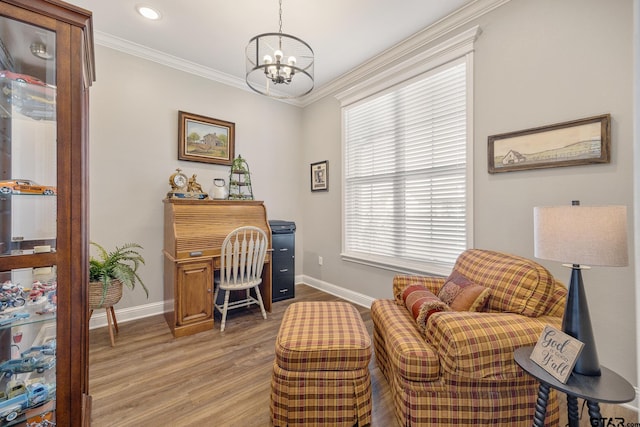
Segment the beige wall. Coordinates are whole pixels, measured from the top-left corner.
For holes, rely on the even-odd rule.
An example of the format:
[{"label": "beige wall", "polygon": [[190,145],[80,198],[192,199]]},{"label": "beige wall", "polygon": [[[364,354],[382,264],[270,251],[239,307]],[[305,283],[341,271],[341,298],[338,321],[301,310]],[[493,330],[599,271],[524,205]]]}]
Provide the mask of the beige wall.
[{"label": "beige wall", "polygon": [[228,184],[229,167],[177,160],[178,110],[234,122],[236,126],[236,153],[247,159],[252,175],[252,185],[255,198],[264,201],[270,219],[299,220],[302,207],[294,197],[300,185],[299,162],[301,146],[301,109],[255,94],[230,87],[101,46],[96,47],[97,80],[91,90],[90,165],[90,238],[109,248],[128,242],[136,242],[142,244],[147,263],[141,270],[141,276],[150,290],[150,298],[146,300],[142,290],[126,294],[117,307],[120,311],[147,304],[162,306],[163,292],[162,250],[163,246],[163,199],[169,190],[168,179],[178,166],[189,176],[197,173],[197,179],[205,191],[209,190],[214,178],[224,178]]},{"label": "beige wall", "polygon": [[[584,205],[611,204],[627,205],[631,219],[633,210],[632,13],[632,0],[609,2],[598,0],[514,0],[453,32],[478,24],[482,32],[476,43],[474,82],[474,247],[499,250],[533,258],[532,210],[534,206],[568,204],[573,200],[580,200]],[[303,157],[305,163],[328,159],[330,163],[330,192],[323,194],[312,194],[304,188],[300,198],[306,207],[303,214],[304,253],[303,272],[311,280],[318,280],[373,297],[390,297],[392,272],[342,261],[340,257],[341,239],[341,148],[340,105],[334,97],[327,97],[305,108],[303,121],[304,145]],[[516,172],[491,175],[487,173],[487,136],[597,115],[610,112],[612,119],[612,160],[610,164]],[[624,268],[595,268],[583,274],[601,364],[617,371],[636,385],[636,333],[634,267]],[[540,261],[562,281],[568,282],[570,271],[553,262]],[[318,266],[318,255],[323,256],[324,266]],[[633,226],[630,220],[629,233],[633,236]],[[630,243],[633,261],[633,237]]]},{"label": "beige wall", "polygon": [[[91,91],[91,238],[107,246],[136,241],[144,245],[147,262],[141,274],[152,293],[147,301],[141,291],[127,294],[117,308],[120,313],[150,304],[154,313],[162,304],[162,201],[168,189],[168,176],[179,166],[189,175],[196,173],[205,190],[216,177],[228,179],[227,167],[177,160],[177,110],[181,110],[236,122],[236,152],[249,160],[256,198],[265,201],[270,219],[292,219],[298,223],[296,272],[310,279],[375,298],[390,297],[393,272],[341,261],[341,115],[339,102],[331,95],[301,109],[129,55],[98,45],[96,52],[98,79]],[[497,249],[533,258],[532,211],[533,206],[563,204],[578,198],[584,204],[624,204],[633,207],[632,86],[632,0],[606,2],[599,0],[514,0],[456,31],[479,23],[482,32],[476,44],[474,83],[474,149],[475,247]],[[488,175],[487,170],[487,139],[489,135],[601,114],[612,113],[612,164]],[[636,333],[634,269],[630,268],[595,268],[584,274],[601,364],[614,369],[636,385]],[[329,192],[310,193],[309,187],[309,163],[329,160]],[[540,261],[562,280],[568,281],[569,271],[552,262]],[[318,256],[323,256],[323,266],[318,265]]]}]

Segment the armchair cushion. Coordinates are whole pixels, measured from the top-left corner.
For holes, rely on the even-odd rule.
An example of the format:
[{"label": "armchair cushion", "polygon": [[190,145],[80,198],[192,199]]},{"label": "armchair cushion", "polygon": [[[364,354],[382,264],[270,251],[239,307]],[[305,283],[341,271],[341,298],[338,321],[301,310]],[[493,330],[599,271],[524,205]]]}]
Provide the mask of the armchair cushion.
[{"label": "armchair cushion", "polygon": [[424,332],[427,320],[434,312],[448,311],[450,310],[449,306],[442,301],[435,295],[423,286],[419,285],[411,285],[406,288],[402,294],[405,305],[407,309],[412,316],[421,332]]},{"label": "armchair cushion", "polygon": [[439,291],[438,296],[443,302],[450,306],[453,311],[482,311],[490,295],[490,290],[483,286],[476,284],[458,272],[454,270]]},{"label": "armchair cushion", "polygon": [[548,324],[560,328],[561,318],[546,316],[531,318],[512,313],[491,313],[451,312],[433,315],[429,320],[425,334],[426,341],[436,349],[443,370],[453,375],[479,379],[507,380],[516,378],[520,371],[513,359],[513,350],[523,346],[535,345],[542,329]]},{"label": "armchair cushion", "polygon": [[554,294],[556,283],[554,278],[549,271],[535,262],[521,257],[488,250],[471,249],[465,251],[458,257],[454,269],[475,283],[491,289],[491,294],[487,303],[486,311],[518,313],[528,317],[537,317],[547,313]]}]

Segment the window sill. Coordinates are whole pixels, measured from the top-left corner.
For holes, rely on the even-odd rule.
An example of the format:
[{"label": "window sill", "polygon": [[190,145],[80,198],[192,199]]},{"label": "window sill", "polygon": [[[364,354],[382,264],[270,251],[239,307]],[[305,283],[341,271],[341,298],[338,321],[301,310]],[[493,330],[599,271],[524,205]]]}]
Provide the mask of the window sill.
[{"label": "window sill", "polygon": [[410,262],[389,257],[376,257],[362,254],[346,253],[341,253],[341,259],[345,261],[378,268],[405,274],[433,275],[447,277],[453,269],[453,265],[418,263]]}]

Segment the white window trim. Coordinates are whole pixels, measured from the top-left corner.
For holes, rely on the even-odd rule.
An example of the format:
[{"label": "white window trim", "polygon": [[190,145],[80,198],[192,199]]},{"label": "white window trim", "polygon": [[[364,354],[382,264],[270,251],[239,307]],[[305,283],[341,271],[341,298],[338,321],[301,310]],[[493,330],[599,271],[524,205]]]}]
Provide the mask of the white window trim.
[{"label": "white window trim", "polygon": [[[337,94],[336,98],[341,102],[342,112],[342,120],[344,124],[344,107],[360,101],[372,95],[386,90],[391,87],[425,73],[442,65],[463,57],[467,66],[466,80],[467,86],[467,132],[466,136],[467,176],[466,196],[467,204],[466,214],[467,236],[467,248],[474,248],[473,211],[473,163],[474,159],[473,150],[473,107],[474,103],[473,92],[473,57],[474,43],[480,33],[479,26],[475,26],[438,45],[419,53],[396,65],[381,71],[370,78]],[[450,273],[452,266],[448,265],[437,266],[432,264],[426,267],[422,264],[400,261],[396,258],[375,256],[367,254],[362,256],[356,253],[347,253],[344,246],[345,226],[345,179],[344,162],[342,162],[342,227],[341,260],[403,273],[413,274],[418,273],[446,276]],[[342,153],[345,154],[345,131],[342,125]]]}]

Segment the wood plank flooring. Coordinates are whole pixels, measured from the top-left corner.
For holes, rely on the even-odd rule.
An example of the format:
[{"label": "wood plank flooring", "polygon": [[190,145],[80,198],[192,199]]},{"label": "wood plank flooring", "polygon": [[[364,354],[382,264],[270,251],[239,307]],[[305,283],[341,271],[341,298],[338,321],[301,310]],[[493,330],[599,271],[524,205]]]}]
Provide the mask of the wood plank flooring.
[{"label": "wood plank flooring", "polygon": [[[162,315],[121,324],[115,347],[111,348],[106,327],[90,331],[90,393],[93,399],[92,426],[271,426],[269,407],[271,368],[275,356],[274,343],[285,309],[294,301],[336,300],[338,298],[303,285],[298,285],[296,299],[274,303],[267,320],[263,320],[257,307],[235,310],[229,313],[224,333],[219,332],[219,318],[216,318],[215,329],[187,337],[174,339]],[[374,417],[378,426],[390,426],[395,424],[388,386],[372,359],[373,398],[376,403]],[[368,308],[357,307],[371,332],[372,326]]]},{"label": "wood plank flooring", "polygon": [[[121,324],[115,347],[111,348],[107,328],[90,330],[90,393],[93,399],[92,410],[92,427],[195,426],[271,426],[269,407],[271,368],[275,356],[274,349],[275,338],[285,310],[294,301],[330,301],[338,298],[304,285],[296,285],[296,299],[274,303],[267,320],[263,320],[257,307],[235,310],[228,315],[225,333],[220,333],[218,316],[214,330],[176,339],[172,335],[162,315]],[[373,357],[371,364],[373,409],[372,427],[384,427],[396,425],[389,388]],[[621,407],[608,407],[603,404],[602,415],[607,417],[624,416],[626,422],[637,421],[637,414]],[[373,328],[369,310],[356,305],[371,334]],[[580,426],[589,426],[589,420],[583,419]],[[567,423],[564,415],[561,426]]]}]

